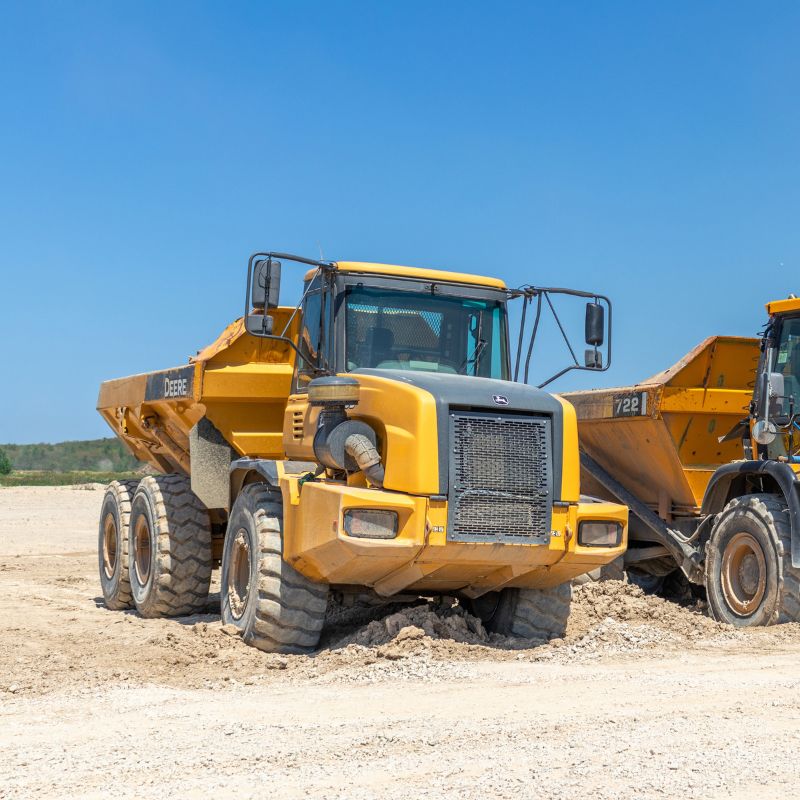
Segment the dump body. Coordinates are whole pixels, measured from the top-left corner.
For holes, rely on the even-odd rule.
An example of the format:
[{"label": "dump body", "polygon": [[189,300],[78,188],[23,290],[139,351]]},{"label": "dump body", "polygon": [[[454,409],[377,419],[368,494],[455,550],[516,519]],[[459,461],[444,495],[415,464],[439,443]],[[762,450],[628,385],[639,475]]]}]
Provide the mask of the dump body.
[{"label": "dump body", "polygon": [[[740,438],[720,443],[720,439],[748,414],[759,356],[758,339],[716,336],[706,339],[670,368],[632,386],[563,394],[576,409],[581,448],[621,484],[665,520],[698,515],[708,481],[719,466],[743,458]],[[583,489],[607,495],[585,472],[582,477]]]},{"label": "dump body", "polygon": [[[205,416],[239,455],[277,459],[284,458],[283,433],[284,408],[290,392],[295,357],[293,349],[279,341],[256,338],[247,334],[240,319],[226,328],[212,344],[202,350],[185,366],[108,381],[101,384],[97,409],[135,457],[161,472],[190,474],[190,431]],[[294,308],[273,309],[276,330],[281,330],[289,323],[287,337],[296,338],[298,326]]]}]

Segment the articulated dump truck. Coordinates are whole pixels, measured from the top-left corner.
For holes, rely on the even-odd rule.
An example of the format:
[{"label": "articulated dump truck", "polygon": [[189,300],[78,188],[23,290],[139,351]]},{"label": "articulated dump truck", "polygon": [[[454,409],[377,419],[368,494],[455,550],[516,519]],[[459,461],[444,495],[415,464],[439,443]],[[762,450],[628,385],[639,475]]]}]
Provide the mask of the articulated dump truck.
[{"label": "articulated dump truck", "polygon": [[[537,639],[562,635],[570,608],[570,579],[620,557],[626,545],[627,509],[615,502],[581,499],[576,415],[567,401],[512,379],[506,304],[517,297],[542,309],[541,298],[567,290],[509,289],[499,280],[462,274],[375,264],[315,261],[285,254],[253,255],[248,265],[245,313],[185,366],[106,382],[100,388],[98,410],[131,452],[158,472],[137,482],[114,481],[104,495],[99,530],[100,579],[106,605],[114,610],[134,607],[145,617],[188,615],[206,609],[212,568],[221,566],[221,617],[254,646],[271,652],[308,652],[318,645],[329,595],[455,596],[497,633]],[[607,299],[577,292],[587,298],[586,339],[589,348],[583,368],[602,369]],[[281,261],[308,269],[297,309],[278,305]]]},{"label": "articulated dump truck", "polygon": [[705,588],[710,613],[716,620],[742,627],[800,620],[800,439],[800,299],[792,298],[767,304],[769,319],[762,339],[711,337],[666,371],[633,386],[564,394],[578,412],[583,484],[588,491],[626,504],[630,510],[629,546],[623,562],[634,581],[654,589],[678,569],[693,585]]}]

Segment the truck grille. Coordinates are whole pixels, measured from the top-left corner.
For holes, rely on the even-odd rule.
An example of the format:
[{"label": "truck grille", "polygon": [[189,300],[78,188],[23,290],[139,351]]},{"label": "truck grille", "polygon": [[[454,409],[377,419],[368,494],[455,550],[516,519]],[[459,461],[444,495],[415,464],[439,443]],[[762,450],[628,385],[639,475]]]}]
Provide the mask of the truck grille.
[{"label": "truck grille", "polygon": [[533,543],[549,541],[552,477],[550,419],[542,416],[500,415],[489,412],[465,412],[450,413],[450,481],[448,539],[453,541]]}]

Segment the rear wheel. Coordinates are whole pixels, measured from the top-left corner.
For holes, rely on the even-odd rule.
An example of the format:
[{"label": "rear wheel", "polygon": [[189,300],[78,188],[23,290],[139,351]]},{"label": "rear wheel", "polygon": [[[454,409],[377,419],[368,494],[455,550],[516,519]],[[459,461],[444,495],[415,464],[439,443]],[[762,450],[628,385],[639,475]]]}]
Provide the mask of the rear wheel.
[{"label": "rear wheel", "polygon": [[264,484],[252,484],[244,487],[235,501],[229,520],[222,558],[221,594],[221,613],[222,623],[237,626],[246,642],[266,652],[285,653],[308,653],[317,647],[324,621],[328,596],[328,586],[308,579],[286,562],[282,556],[282,508],[281,495]]},{"label": "rear wheel", "polygon": [[99,526],[98,543],[99,575],[105,606],[113,610],[130,609],[133,605],[129,576],[128,554],[129,522],[132,498],[138,482],[134,480],[113,481],[107,486],[102,502]]},{"label": "rear wheel", "polygon": [[131,509],[129,545],[129,572],[133,599],[139,613],[146,617],[169,617],[190,615],[204,611],[207,603],[212,567],[211,526],[207,510],[191,490],[189,478],[177,475],[147,476],[140,483],[133,498]]},{"label": "rear wheel", "polygon": [[577,577],[572,581],[573,585],[582,585],[587,583],[600,582],[611,580],[624,581],[625,579],[624,557],[620,556],[609,563]]},{"label": "rear wheel", "polygon": [[570,582],[555,587],[544,589],[529,589],[509,588],[483,596],[472,601],[471,609],[483,622],[488,631],[502,635],[530,639],[546,640],[564,637],[571,604],[572,588]]},{"label": "rear wheel", "polygon": [[706,548],[706,588],[710,614],[716,620],[740,627],[761,626],[800,620],[800,571],[791,566],[791,532],[787,504],[781,496],[767,494],[754,494],[733,499],[717,517]]}]

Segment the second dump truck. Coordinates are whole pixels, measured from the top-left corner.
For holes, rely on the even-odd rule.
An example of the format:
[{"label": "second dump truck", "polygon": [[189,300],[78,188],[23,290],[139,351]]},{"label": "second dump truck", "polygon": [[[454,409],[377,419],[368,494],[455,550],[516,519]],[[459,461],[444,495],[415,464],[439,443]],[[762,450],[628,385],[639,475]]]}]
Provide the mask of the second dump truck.
[{"label": "second dump truck", "polygon": [[633,386],[566,394],[578,414],[584,484],[597,495],[624,503],[630,507],[630,542],[623,561],[637,581],[654,588],[678,569],[693,585],[704,588],[713,618],[742,628],[800,620],[800,333],[800,299],[792,297],[767,304],[768,321],[761,339],[711,336],[669,369]]},{"label": "second dump truck", "polygon": [[[569,610],[571,578],[618,558],[626,545],[627,509],[618,503],[580,498],[577,418],[569,402],[512,379],[506,303],[517,298],[542,310],[542,299],[559,290],[508,290],[501,280],[456,273],[367,263],[315,261],[285,254],[263,253],[249,259],[245,313],[185,366],[106,382],[101,387],[97,408],[131,452],[158,472],[137,482],[114,481],[105,493],[99,528],[100,581],[108,608],[136,608],[144,617],[188,615],[206,608],[212,568],[221,565],[221,621],[238,627],[247,642],[270,652],[304,652],[317,647],[330,594],[373,592],[386,599],[408,594],[457,596],[494,631],[533,639],[563,635]],[[601,369],[607,300],[578,292],[587,299],[585,368]],[[301,303],[295,309],[278,305],[281,262],[306,267]]]}]

